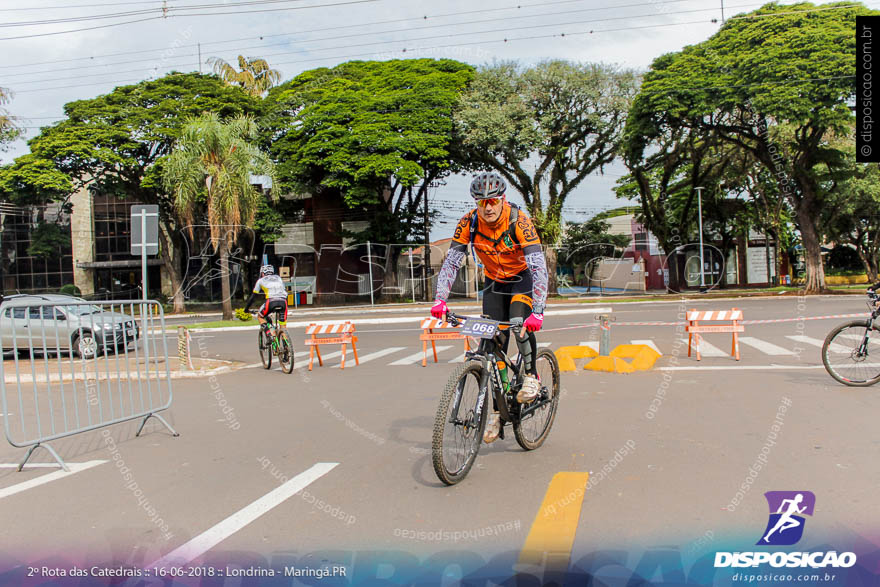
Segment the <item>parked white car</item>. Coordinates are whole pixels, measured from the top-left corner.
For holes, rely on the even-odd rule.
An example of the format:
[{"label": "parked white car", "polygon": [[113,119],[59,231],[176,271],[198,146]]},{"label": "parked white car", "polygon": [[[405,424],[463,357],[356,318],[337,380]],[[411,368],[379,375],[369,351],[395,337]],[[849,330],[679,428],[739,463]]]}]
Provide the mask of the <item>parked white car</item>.
[{"label": "parked white car", "polygon": [[[132,316],[117,312],[110,312],[81,298],[59,294],[22,295],[6,296],[0,306],[0,336],[3,352],[17,350],[21,353],[29,353],[31,349],[42,352],[44,348],[58,351],[71,349],[82,358],[90,359],[100,355],[105,350],[118,350],[136,341],[140,336],[139,326]],[[39,305],[27,306],[25,302],[32,302]]]}]

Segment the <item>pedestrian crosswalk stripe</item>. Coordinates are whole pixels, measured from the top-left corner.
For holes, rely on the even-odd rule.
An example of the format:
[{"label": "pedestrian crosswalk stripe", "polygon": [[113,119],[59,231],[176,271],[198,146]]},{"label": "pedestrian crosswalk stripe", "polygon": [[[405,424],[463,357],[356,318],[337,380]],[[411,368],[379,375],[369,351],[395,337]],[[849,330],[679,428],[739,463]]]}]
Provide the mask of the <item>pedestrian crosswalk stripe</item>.
[{"label": "pedestrian crosswalk stripe", "polygon": [[632,340],[631,343],[635,345],[644,345],[648,346],[654,350],[661,355],[663,354],[659,347],[655,344],[653,340],[648,339],[644,340]]},{"label": "pedestrian crosswalk stripe", "polygon": [[[362,364],[370,361],[405,349],[407,347],[388,347],[390,348],[383,349],[379,351],[362,356],[359,356],[359,363]],[[334,365],[334,368],[340,368],[341,365]]]},{"label": "pedestrian crosswalk stripe", "polygon": [[[413,354],[393,362],[389,365],[408,365],[413,364],[417,362],[421,362],[424,356],[424,352],[420,351]],[[437,353],[453,348],[450,346],[436,346]]]},{"label": "pedestrian crosswalk stripe", "polygon": [[595,341],[581,341],[583,342],[579,342],[579,346],[585,346],[589,347],[594,350],[594,351],[599,352],[600,349],[599,342]]},{"label": "pedestrian crosswalk stripe", "polygon": [[[814,338],[803,335],[790,335],[786,338],[799,342],[820,348],[822,348],[824,341],[819,339]],[[838,344],[831,344],[829,347],[831,351],[838,353],[847,353],[852,350]]]},{"label": "pedestrian crosswalk stripe", "polygon": [[[322,354],[321,357],[322,361],[326,363],[327,359],[333,359],[341,356],[341,351],[336,351],[328,354]],[[308,361],[295,362],[294,369],[299,369],[308,366]],[[350,354],[353,357],[351,348],[346,348],[346,359],[348,362]],[[314,360],[314,365],[318,365],[318,359],[316,354]]]},{"label": "pedestrian crosswalk stripe", "polygon": [[739,341],[741,343],[754,348],[768,355],[779,356],[794,356],[797,354],[792,351],[757,338],[744,336],[739,336]]},{"label": "pedestrian crosswalk stripe", "polygon": [[[727,353],[707,342],[704,337],[701,337],[699,349],[702,356],[711,357],[726,357],[731,356]],[[681,340],[687,345],[688,339],[684,338],[683,337]],[[694,354],[696,351],[696,342],[693,343],[694,349]]]}]

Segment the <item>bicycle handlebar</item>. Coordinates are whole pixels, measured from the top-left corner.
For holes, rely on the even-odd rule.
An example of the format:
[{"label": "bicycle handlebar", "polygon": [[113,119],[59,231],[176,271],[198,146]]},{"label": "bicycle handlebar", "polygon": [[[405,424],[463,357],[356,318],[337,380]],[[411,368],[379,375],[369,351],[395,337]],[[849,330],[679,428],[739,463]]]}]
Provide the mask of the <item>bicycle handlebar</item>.
[{"label": "bicycle handlebar", "polygon": [[[446,321],[455,326],[459,325],[470,318],[476,318],[478,317],[459,315],[447,310],[446,317]],[[509,328],[513,330],[517,330],[523,328],[523,323],[517,323],[501,321],[496,321],[502,329]]]}]

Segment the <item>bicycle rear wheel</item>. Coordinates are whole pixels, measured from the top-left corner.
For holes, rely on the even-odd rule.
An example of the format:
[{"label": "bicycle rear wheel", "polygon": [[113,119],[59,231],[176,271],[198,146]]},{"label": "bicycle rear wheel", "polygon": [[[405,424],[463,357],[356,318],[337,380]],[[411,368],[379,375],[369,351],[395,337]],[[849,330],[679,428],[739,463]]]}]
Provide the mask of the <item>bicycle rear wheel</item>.
[{"label": "bicycle rear wheel", "polygon": [[292,373],[294,366],[294,352],[292,343],[287,331],[282,329],[278,337],[278,356],[279,362],[283,371],[288,374]]},{"label": "bicycle rear wheel", "polygon": [[[872,385],[880,381],[880,329],[873,325],[869,328],[866,320],[857,320],[840,325],[828,334],[822,348],[822,360],[827,371],[835,380],[848,386],[864,387]],[[868,334],[872,335],[865,340]]]},{"label": "bicycle rear wheel", "polygon": [[529,404],[520,404],[520,417],[516,419],[513,425],[514,434],[518,444],[525,450],[533,450],[539,448],[545,441],[555,419],[560,393],[560,370],[554,353],[548,349],[540,349],[537,354],[536,361],[536,367],[541,386],[540,395],[535,401]]},{"label": "bicycle rear wheel", "polygon": [[261,326],[258,333],[258,345],[261,361],[265,369],[270,369],[272,361],[272,352],[270,340],[263,327]]},{"label": "bicycle rear wheel", "polygon": [[480,387],[483,370],[481,362],[472,361],[458,367],[450,377],[442,395],[435,419],[432,444],[432,461],[435,472],[440,480],[447,485],[453,485],[463,480],[473,465],[478,453],[486,423],[489,399],[485,399],[479,409]]}]

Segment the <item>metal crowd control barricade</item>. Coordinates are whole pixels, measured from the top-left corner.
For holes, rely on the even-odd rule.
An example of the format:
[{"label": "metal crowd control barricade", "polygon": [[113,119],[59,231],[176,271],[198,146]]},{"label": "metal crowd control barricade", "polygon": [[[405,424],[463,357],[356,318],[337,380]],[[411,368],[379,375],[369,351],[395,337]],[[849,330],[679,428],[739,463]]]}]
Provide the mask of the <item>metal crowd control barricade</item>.
[{"label": "metal crowd control barricade", "polygon": [[[341,344],[341,368],[344,369],[346,356],[346,345],[351,344],[356,364],[359,365],[359,359],[357,354],[356,343],[358,338],[355,334],[355,325],[350,322],[323,324],[312,323],[307,327],[306,334],[312,337],[304,341],[309,348],[309,363],[308,370],[312,371],[314,355],[317,354],[319,365],[323,367],[323,360],[320,353],[319,344]],[[339,336],[319,338],[317,334],[335,334]]]},{"label": "metal crowd control barricade", "polygon": [[[732,333],[731,354],[739,362],[740,354],[738,339],[738,333],[744,332],[743,317],[743,312],[739,309],[733,308],[729,311],[707,311],[689,310],[686,315],[688,323],[685,330],[689,333],[688,344],[688,354],[689,358],[693,347],[695,351],[697,360],[701,360],[700,345],[701,333]],[[717,324],[707,325],[700,322],[731,322],[728,324]]]},{"label": "metal crowd control barricade", "polygon": [[4,353],[0,366],[3,418],[6,438],[13,447],[29,448],[18,468],[19,472],[38,447],[44,447],[65,471],[69,469],[49,442],[130,420],[142,419],[136,435],[140,435],[148,419],[155,417],[175,436],[179,435],[159,413],[172,405],[172,391],[167,343],[164,334],[164,312],[157,301],[131,300],[99,302],[55,300],[30,296],[26,299],[9,299],[0,306],[0,331]]},{"label": "metal crowd control barricade", "polygon": [[434,332],[435,329],[459,329],[462,327],[456,327],[443,320],[428,318],[422,321],[421,325],[422,333],[419,338],[423,343],[423,353],[422,366],[425,367],[427,363],[428,352],[427,348],[428,342],[430,342],[435,363],[437,363],[438,359],[435,342],[437,340],[464,340],[464,348],[465,352],[470,350],[469,338],[455,331],[449,332]]}]

